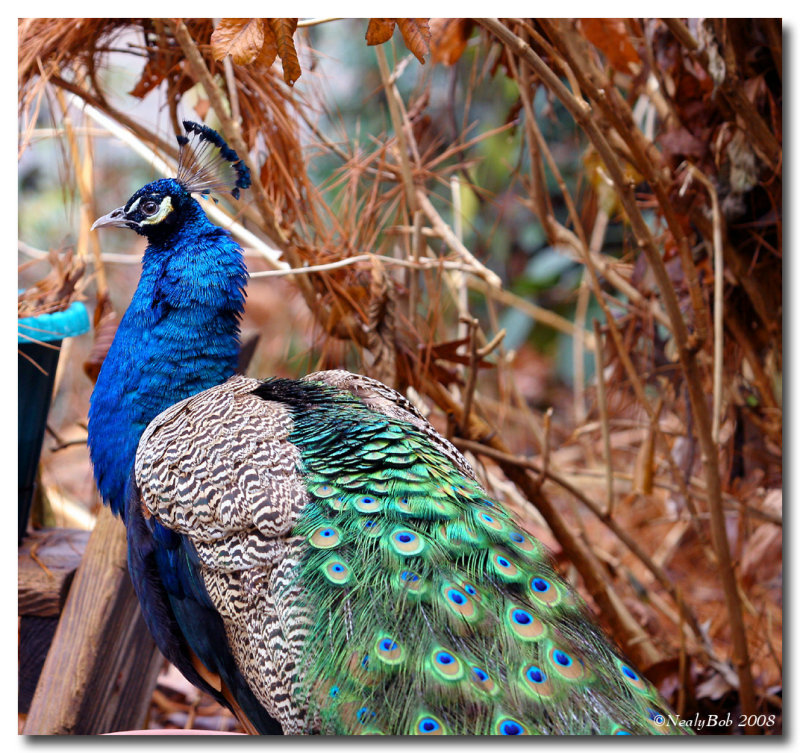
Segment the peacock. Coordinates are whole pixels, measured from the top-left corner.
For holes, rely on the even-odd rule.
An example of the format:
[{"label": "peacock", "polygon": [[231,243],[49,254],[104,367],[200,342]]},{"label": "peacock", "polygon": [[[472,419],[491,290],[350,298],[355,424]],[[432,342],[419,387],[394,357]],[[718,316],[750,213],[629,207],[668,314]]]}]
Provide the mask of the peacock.
[{"label": "peacock", "polygon": [[650,734],[681,733],[662,698],[606,638],[575,591],[554,570],[542,544],[519,527],[500,503],[485,492],[467,461],[450,442],[438,434],[408,399],[376,380],[339,370],[316,372],[298,380],[272,378],[261,381],[236,374],[247,273],[241,248],[227,231],[211,223],[197,199],[228,191],[235,197],[251,184],[248,168],[217,132],[204,125],[184,120],[177,176],[145,184],[123,206],[98,219],[92,227],[125,226],[147,238],[140,280],[99,373],[89,410],[89,446],[96,482],[104,501],[126,524],[129,568],[145,620],[161,652],[194,684],[228,706],[253,734],[376,734],[399,735]]}]

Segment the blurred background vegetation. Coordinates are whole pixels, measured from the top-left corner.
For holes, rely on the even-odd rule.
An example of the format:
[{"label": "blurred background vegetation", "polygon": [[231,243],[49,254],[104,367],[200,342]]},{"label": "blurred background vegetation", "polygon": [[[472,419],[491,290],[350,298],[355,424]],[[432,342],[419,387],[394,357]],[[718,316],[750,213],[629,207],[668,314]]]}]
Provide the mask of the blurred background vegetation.
[{"label": "blurred background vegetation", "polygon": [[[619,643],[681,713],[771,714],[779,721],[749,725],[765,734],[779,732],[782,691],[782,34],[780,20],[528,19],[24,19],[19,22],[19,288],[29,288],[51,272],[52,250],[82,272],[74,293],[95,313],[93,335],[64,341],[48,428],[33,526],[90,527],[99,505],[84,440],[91,382],[136,283],[144,240],[130,233],[88,233],[92,220],[125,202],[141,185],[164,174],[152,159],[173,160],[180,119],[200,120],[215,128],[248,160],[258,184],[234,204],[218,206],[243,246],[252,275],[244,331],[259,334],[249,374],[297,376],[320,368],[346,368],[376,376],[407,394],[479,467],[482,479],[552,551],[563,572],[580,588]],[[153,726],[222,725],[225,717],[166,672],[153,705]],[[290,275],[286,269],[320,265],[318,272]]]}]

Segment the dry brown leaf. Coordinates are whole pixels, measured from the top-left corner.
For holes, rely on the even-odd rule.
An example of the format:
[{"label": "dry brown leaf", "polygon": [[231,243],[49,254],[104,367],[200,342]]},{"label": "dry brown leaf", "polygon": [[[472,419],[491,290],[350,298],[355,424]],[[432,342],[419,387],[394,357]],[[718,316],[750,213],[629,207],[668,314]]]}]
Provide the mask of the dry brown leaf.
[{"label": "dry brown leaf", "polygon": [[680,128],[675,128],[658,136],[657,140],[664,150],[665,154],[671,157],[690,157],[701,158],[707,153],[709,146],[708,141],[698,138],[686,129],[682,127]]},{"label": "dry brown leaf", "polygon": [[94,384],[97,380],[100,370],[112,343],[119,324],[119,318],[113,308],[109,296],[99,296],[94,314],[93,327],[93,342],[91,350],[83,365],[84,372]]},{"label": "dry brown leaf", "polygon": [[718,699],[734,688],[730,683],[721,673],[714,672],[709,678],[696,686],[696,693],[698,698],[709,698],[713,700]]},{"label": "dry brown leaf", "polygon": [[390,18],[372,18],[369,22],[365,38],[369,46],[383,44],[391,38],[395,27],[396,19]]},{"label": "dry brown leaf", "polygon": [[740,570],[742,581],[747,585],[758,583],[766,587],[771,583],[779,580],[782,569],[782,554],[783,550],[782,527],[768,523],[759,526],[747,541],[746,548],[742,557]]},{"label": "dry brown leaf", "polygon": [[782,489],[771,489],[766,494],[763,501],[762,506],[763,511],[769,513],[778,517],[782,517]]},{"label": "dry brown leaf", "polygon": [[422,18],[401,18],[397,19],[397,25],[401,32],[406,46],[417,58],[423,65],[425,61],[424,56],[430,52],[430,46],[431,33],[428,24],[428,19]]},{"label": "dry brown leaf", "polygon": [[614,69],[624,73],[633,73],[640,63],[639,55],[631,43],[625,23],[622,19],[606,18],[582,18],[580,22],[580,27],[587,39],[601,51]]},{"label": "dry brown leaf", "polygon": [[284,81],[291,86],[300,77],[301,71],[293,39],[293,34],[297,27],[298,18],[269,18],[269,23],[275,35],[277,50],[282,62]]},{"label": "dry brown leaf", "polygon": [[473,23],[471,19],[457,18],[432,18],[429,24],[431,39],[430,37],[431,58],[433,62],[440,62],[446,65],[452,65],[458,61],[466,48],[467,42],[473,28]]},{"label": "dry brown leaf", "polygon": [[34,317],[44,313],[66,310],[73,301],[83,299],[82,292],[87,280],[83,277],[86,267],[84,260],[69,249],[62,253],[52,248],[47,257],[50,267],[48,274],[18,295],[18,317]]},{"label": "dry brown leaf", "polygon": [[166,76],[168,72],[161,67],[159,62],[154,59],[149,59],[146,64],[138,81],[134,87],[129,93],[131,96],[142,99],[151,91],[159,86]]},{"label": "dry brown leaf", "polygon": [[273,64],[277,56],[281,57],[284,79],[290,86],[302,75],[293,39],[298,20],[294,18],[270,18],[268,19],[222,19],[211,37],[212,54],[217,61],[229,54],[237,65],[247,65],[252,64],[267,68]]},{"label": "dry brown leaf", "polygon": [[253,62],[259,54],[264,44],[264,25],[262,19],[249,19],[223,18],[211,36],[211,47],[214,60],[221,60],[229,54],[237,65],[245,65]]},{"label": "dry brown leaf", "polygon": [[368,45],[376,45],[385,43],[391,38],[396,24],[400,30],[406,46],[417,58],[424,65],[424,56],[430,52],[430,44],[431,34],[428,24],[428,19],[422,18],[372,18],[369,22],[365,37]]},{"label": "dry brown leaf", "polygon": [[206,117],[210,109],[210,102],[207,98],[203,98],[197,100],[196,104],[194,105],[194,109],[201,121],[205,122]]},{"label": "dry brown leaf", "polygon": [[268,68],[273,64],[278,54],[278,48],[275,34],[270,24],[263,24],[264,36],[264,43],[256,59],[253,64],[261,67]]}]

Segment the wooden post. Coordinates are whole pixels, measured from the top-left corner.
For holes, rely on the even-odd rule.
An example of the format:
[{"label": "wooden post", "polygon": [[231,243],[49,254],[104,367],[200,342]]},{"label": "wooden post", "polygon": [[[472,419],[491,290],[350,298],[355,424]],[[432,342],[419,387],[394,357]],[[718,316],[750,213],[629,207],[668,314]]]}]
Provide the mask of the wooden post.
[{"label": "wooden post", "polygon": [[91,532],[83,530],[51,528],[33,531],[27,535],[18,551],[18,611],[20,616],[58,617],[64,604],[74,575],[79,566]]},{"label": "wooden post", "polygon": [[32,531],[26,535],[18,551],[19,676],[18,712],[22,714],[27,713],[64,604],[75,573],[80,564],[90,533],[84,530],[50,528]]},{"label": "wooden post", "polygon": [[82,562],[75,575],[31,704],[23,734],[39,735],[98,734],[142,727],[163,660],[145,626],[127,570],[125,526],[103,507],[88,542]]}]

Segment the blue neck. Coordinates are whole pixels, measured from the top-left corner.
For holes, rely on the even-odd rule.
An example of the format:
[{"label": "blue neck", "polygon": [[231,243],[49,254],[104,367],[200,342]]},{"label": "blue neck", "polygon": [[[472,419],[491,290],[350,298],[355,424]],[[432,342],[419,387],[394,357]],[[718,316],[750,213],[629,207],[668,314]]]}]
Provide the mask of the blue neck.
[{"label": "blue neck", "polygon": [[89,446],[98,488],[114,512],[124,517],[126,483],[132,470],[138,442],[147,424],[166,408],[185,398],[225,381],[234,373],[239,353],[239,322],[243,309],[247,275],[240,248],[226,231],[212,224],[194,200],[187,210],[187,219],[170,238],[152,242],[145,251],[141,278],[102,367],[91,400],[89,415]]}]

